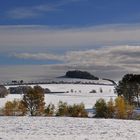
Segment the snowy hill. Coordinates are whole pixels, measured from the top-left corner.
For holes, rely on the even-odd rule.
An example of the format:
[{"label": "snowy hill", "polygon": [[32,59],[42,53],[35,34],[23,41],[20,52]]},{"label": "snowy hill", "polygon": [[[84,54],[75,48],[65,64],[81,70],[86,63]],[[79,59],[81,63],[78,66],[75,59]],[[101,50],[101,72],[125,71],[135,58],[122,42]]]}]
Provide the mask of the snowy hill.
[{"label": "snowy hill", "polygon": [[107,80],[100,79],[96,80],[83,79],[75,78],[60,77],[52,79],[46,81],[46,83],[51,83],[66,84],[91,84],[106,85],[114,85],[111,81]]},{"label": "snowy hill", "polygon": [[[46,94],[45,95],[45,99],[46,105],[50,103],[52,103],[56,105],[56,107],[59,101],[67,102],[68,104],[72,104],[76,103],[77,104],[82,102],[84,103],[86,108],[92,108],[97,100],[100,98],[104,98],[107,102],[110,98],[114,98],[113,99],[117,96],[114,92],[114,86],[110,85],[105,85],[87,84],[38,84],[43,88],[47,88],[54,93]],[[6,98],[0,98],[0,107],[3,106],[4,106],[5,102],[11,100],[9,101],[16,99],[22,99],[22,95],[12,94],[14,95],[9,94]],[[12,86],[6,86],[7,90],[10,87],[14,87],[19,85],[14,85]],[[36,86],[34,85],[30,85],[31,87]],[[77,79],[71,79],[75,81]],[[58,93],[58,92],[62,92],[63,93]]]}]

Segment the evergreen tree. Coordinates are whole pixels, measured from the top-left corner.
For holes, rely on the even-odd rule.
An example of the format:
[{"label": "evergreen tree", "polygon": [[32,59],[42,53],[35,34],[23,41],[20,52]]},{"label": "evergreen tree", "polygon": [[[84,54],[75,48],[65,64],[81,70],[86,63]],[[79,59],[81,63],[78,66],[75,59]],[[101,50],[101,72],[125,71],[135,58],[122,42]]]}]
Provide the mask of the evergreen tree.
[{"label": "evergreen tree", "polygon": [[140,107],[140,75],[138,75],[128,74],[124,76],[121,81],[120,80],[118,86],[116,86],[116,91],[118,95],[118,96],[122,96],[123,94],[123,96],[129,103],[130,104],[132,105],[133,104],[136,102],[138,107]]},{"label": "evergreen tree", "polygon": [[102,98],[98,100],[95,105],[96,109],[96,115],[94,116],[101,118],[106,118],[107,116],[107,105],[104,99],[103,100]]}]

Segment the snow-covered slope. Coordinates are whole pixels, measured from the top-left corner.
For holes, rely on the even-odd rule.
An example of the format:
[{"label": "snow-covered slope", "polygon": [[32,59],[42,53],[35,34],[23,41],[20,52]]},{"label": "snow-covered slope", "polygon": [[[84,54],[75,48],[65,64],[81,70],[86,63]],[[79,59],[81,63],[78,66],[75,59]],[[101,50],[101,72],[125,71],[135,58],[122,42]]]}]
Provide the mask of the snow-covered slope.
[{"label": "snow-covered slope", "polygon": [[67,83],[65,82],[75,83],[79,82],[80,83],[89,83],[102,84],[106,84],[107,85],[114,84],[110,81],[101,79],[97,80],[81,79],[79,78],[64,78],[60,77],[62,78],[55,78],[51,80],[47,81],[49,82],[53,81],[58,82],[63,82]]},{"label": "snow-covered slope", "polygon": [[[50,103],[50,102],[55,104],[56,105],[57,105],[59,101],[63,101],[68,103],[69,104],[79,103],[83,102],[84,103],[86,108],[92,108],[96,101],[97,100],[100,98],[104,98],[105,100],[109,100],[111,98],[115,98],[116,96],[116,94],[114,94],[114,87],[112,86],[106,86],[92,85],[74,84],[61,84],[57,85],[48,85],[47,88],[54,92],[57,91],[67,92],[65,93],[53,94],[49,94],[45,95],[45,99],[47,104]],[[90,93],[92,90],[96,90],[97,93]],[[45,85],[42,85],[42,87],[45,87]],[[102,94],[100,91],[102,88]]]},{"label": "snow-covered slope", "polygon": [[[46,105],[50,103],[52,103],[56,105],[56,107],[59,101],[67,102],[68,104],[72,104],[76,103],[77,104],[82,102],[84,103],[86,108],[92,108],[97,100],[100,98],[103,98],[108,101],[111,98],[115,98],[116,96],[116,94],[114,94],[114,86],[102,85],[83,84],[82,84],[41,84],[40,86],[43,88],[47,88],[51,90],[53,92],[65,92],[63,93],[57,93],[45,94],[45,99]],[[14,98],[18,99],[22,99],[22,95],[8,95],[6,98],[2,99],[0,99],[0,107],[3,106],[4,106],[5,102],[11,100],[9,101],[14,100]],[[94,90],[96,91],[96,93],[89,93]],[[34,86],[36,85],[32,85],[32,87]],[[8,86],[7,88],[9,88]],[[102,89],[102,93],[101,91]]]},{"label": "snow-covered slope", "polygon": [[0,117],[0,139],[5,140],[139,140],[140,136],[140,121],[121,120],[101,119],[76,118],[72,118],[58,117],[54,118],[50,117],[51,118],[45,117]]}]

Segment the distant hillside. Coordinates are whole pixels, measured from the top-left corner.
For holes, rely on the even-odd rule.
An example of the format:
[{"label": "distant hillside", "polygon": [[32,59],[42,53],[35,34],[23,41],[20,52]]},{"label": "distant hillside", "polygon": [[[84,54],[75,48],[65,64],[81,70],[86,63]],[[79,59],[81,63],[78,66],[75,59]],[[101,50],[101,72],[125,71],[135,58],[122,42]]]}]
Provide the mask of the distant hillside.
[{"label": "distant hillside", "polygon": [[96,77],[88,72],[84,71],[74,70],[76,71],[70,71],[66,72],[65,76],[63,77],[70,78],[76,78],[85,79],[96,80],[100,80],[98,79],[100,78]]}]

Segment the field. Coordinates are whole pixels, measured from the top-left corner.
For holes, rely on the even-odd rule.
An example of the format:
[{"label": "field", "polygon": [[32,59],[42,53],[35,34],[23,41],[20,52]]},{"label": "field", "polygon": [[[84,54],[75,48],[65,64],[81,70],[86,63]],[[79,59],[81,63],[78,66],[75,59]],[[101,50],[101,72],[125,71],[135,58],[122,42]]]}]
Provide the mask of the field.
[{"label": "field", "polygon": [[[77,104],[82,102],[83,103],[84,103],[86,108],[92,108],[97,100],[100,98],[104,98],[107,102],[110,98],[115,98],[116,96],[116,94],[114,94],[114,86],[102,85],[83,84],[47,84],[49,85],[43,84],[45,85],[39,85],[43,88],[46,88],[50,89],[53,93],[49,94],[45,94],[45,99],[46,105],[50,103],[52,103],[56,105],[56,107],[59,101],[67,102],[68,104],[72,104],[76,103]],[[16,99],[22,99],[22,95],[18,95],[13,94],[15,95],[9,95],[5,98],[4,99],[0,99],[0,107],[4,106],[4,105],[6,101],[10,101]],[[96,91],[96,93],[89,93],[94,90]],[[65,92],[63,93],[55,93],[56,92]],[[32,86],[34,86],[33,84]],[[9,88],[8,86],[7,88]],[[101,91],[102,89],[102,93]]]},{"label": "field", "polygon": [[[40,140],[38,139],[45,140],[138,140],[140,136],[140,122],[138,121],[125,120],[105,119],[81,118],[57,117],[32,117],[27,116],[23,117],[0,117],[0,139],[5,140]],[[99,98],[104,98],[107,102],[111,98],[115,99],[116,95],[114,92],[114,86],[106,85],[81,84],[80,84],[45,84],[39,86],[50,89],[54,93],[45,94],[45,99],[46,105],[50,103],[57,105],[59,101],[67,102],[69,104],[79,103],[84,102],[86,109],[91,109]],[[3,107],[6,101],[10,101],[16,99],[22,99],[22,95],[12,94],[14,95],[9,95],[5,98],[0,98],[0,107]],[[97,93],[91,93],[94,89]]]},{"label": "field", "polygon": [[122,120],[100,119],[78,118],[56,117],[25,117],[0,117],[0,139],[5,140],[139,140],[140,136],[140,122],[138,121]]}]

